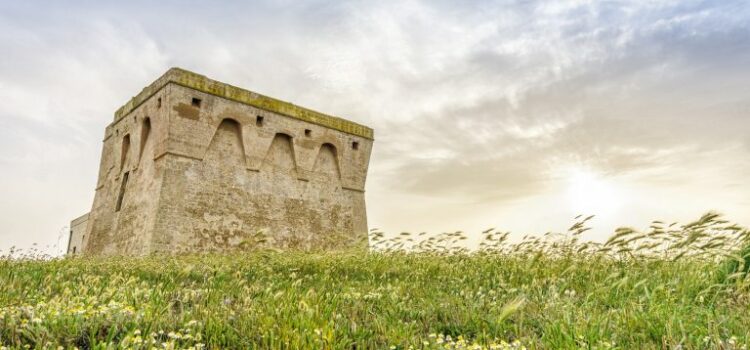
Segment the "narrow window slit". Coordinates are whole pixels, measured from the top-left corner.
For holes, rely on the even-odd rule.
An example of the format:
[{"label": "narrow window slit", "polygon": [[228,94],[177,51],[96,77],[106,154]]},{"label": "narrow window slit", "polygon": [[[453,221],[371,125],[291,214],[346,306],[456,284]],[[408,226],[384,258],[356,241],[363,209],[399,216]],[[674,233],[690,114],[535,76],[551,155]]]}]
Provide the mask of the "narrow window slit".
[{"label": "narrow window slit", "polygon": [[123,200],[126,189],[127,184],[129,175],[129,172],[125,172],[123,175],[122,181],[117,201],[115,211],[118,212],[121,210]]},{"label": "narrow window slit", "polygon": [[257,116],[256,119],[256,126],[261,127],[263,126],[264,121],[264,117],[262,116]]}]

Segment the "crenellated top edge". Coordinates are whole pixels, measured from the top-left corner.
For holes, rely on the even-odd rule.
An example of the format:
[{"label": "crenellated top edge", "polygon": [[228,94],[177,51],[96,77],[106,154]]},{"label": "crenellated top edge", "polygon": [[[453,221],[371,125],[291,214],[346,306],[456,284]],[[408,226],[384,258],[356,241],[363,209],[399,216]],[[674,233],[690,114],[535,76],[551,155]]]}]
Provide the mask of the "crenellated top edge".
[{"label": "crenellated top edge", "polygon": [[374,132],[372,128],[341,118],[325,114],[270,97],[214,80],[202,75],[177,67],[173,67],[151,84],[143,89],[139,94],[132,98],[115,112],[115,122],[127,115],[166,85],[172,83],[223,98],[287,116],[319,125],[368,139],[374,139]]}]

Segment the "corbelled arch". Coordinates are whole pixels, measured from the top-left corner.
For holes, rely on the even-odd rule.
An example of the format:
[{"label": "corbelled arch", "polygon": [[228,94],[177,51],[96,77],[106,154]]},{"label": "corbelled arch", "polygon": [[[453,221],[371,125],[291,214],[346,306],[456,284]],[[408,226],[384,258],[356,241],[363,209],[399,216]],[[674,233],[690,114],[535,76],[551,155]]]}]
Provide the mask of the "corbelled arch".
[{"label": "corbelled arch", "polygon": [[143,157],[143,154],[151,134],[151,122],[149,117],[145,117],[141,124],[140,144],[139,153],[139,157],[138,162],[140,163]]},{"label": "corbelled arch", "polygon": [[233,118],[223,118],[216,127],[211,140],[204,154],[203,161],[210,157],[220,157],[227,161],[233,158],[241,165],[245,166],[246,160],[244,142],[242,135],[242,127],[240,123]]},{"label": "corbelled arch", "polygon": [[267,151],[263,161],[263,166],[277,169],[290,171],[296,175],[297,173],[297,163],[293,139],[293,137],[289,134],[281,132],[276,132]]},{"label": "corbelled arch", "polygon": [[127,134],[123,136],[123,137],[120,150],[121,151],[120,162],[120,171],[122,171],[125,167],[126,162],[127,162],[130,151],[130,147],[131,143],[130,134]]},{"label": "corbelled arch", "polygon": [[318,150],[313,167],[313,172],[325,175],[325,176],[332,177],[337,180],[341,181],[341,173],[339,155],[338,151],[335,145],[326,142],[326,143],[321,144]]}]

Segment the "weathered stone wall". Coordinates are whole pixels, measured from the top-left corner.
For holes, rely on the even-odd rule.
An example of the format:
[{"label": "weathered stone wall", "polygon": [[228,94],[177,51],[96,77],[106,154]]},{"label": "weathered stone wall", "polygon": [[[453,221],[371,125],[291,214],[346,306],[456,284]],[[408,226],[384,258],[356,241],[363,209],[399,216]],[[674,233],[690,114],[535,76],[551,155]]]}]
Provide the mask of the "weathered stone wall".
[{"label": "weathered stone wall", "polygon": [[366,244],[367,234],[364,188],[372,142],[372,130],[363,126],[220,83],[186,71],[172,69],[118,111],[115,120],[106,130],[96,196],[83,245],[85,252],[93,254],[143,254],[160,251],[168,252],[226,250],[259,244],[258,231],[264,232],[267,246],[282,248],[322,249],[342,247],[357,243]]},{"label": "weathered stone wall", "polygon": [[84,252],[99,254],[144,254],[149,252],[162,179],[158,162],[153,161],[159,147],[164,148],[168,133],[168,114],[165,110],[165,103],[168,97],[165,91],[160,91],[153,99],[140,105],[127,116],[116,121],[106,128],[97,188],[88,226],[88,233],[84,243]]}]

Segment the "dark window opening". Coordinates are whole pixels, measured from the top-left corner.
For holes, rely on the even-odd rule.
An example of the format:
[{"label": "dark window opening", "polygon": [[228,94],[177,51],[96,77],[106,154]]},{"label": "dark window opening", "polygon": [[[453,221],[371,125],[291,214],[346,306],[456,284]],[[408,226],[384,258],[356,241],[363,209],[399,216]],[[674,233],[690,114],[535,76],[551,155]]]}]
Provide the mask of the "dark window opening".
[{"label": "dark window opening", "polygon": [[263,126],[264,118],[263,116],[257,116],[256,119],[256,126],[261,127]]},{"label": "dark window opening", "polygon": [[304,133],[306,137],[311,137],[311,133],[312,133],[310,129],[305,129]]},{"label": "dark window opening", "polygon": [[202,100],[197,98],[192,98],[192,103],[191,101],[192,106],[200,108]]},{"label": "dark window opening", "polygon": [[358,150],[359,144],[359,142],[357,141],[353,141],[352,144],[352,149],[357,150]]},{"label": "dark window opening", "polygon": [[124,172],[123,177],[116,205],[115,211],[118,212],[121,210],[123,200],[128,180],[129,174],[129,172]]},{"label": "dark window opening", "polygon": [[161,108],[162,102],[162,98],[160,97],[158,98],[157,99],[157,108]]},{"label": "dark window opening", "polygon": [[76,252],[76,247],[73,247],[72,252],[74,255]]}]

